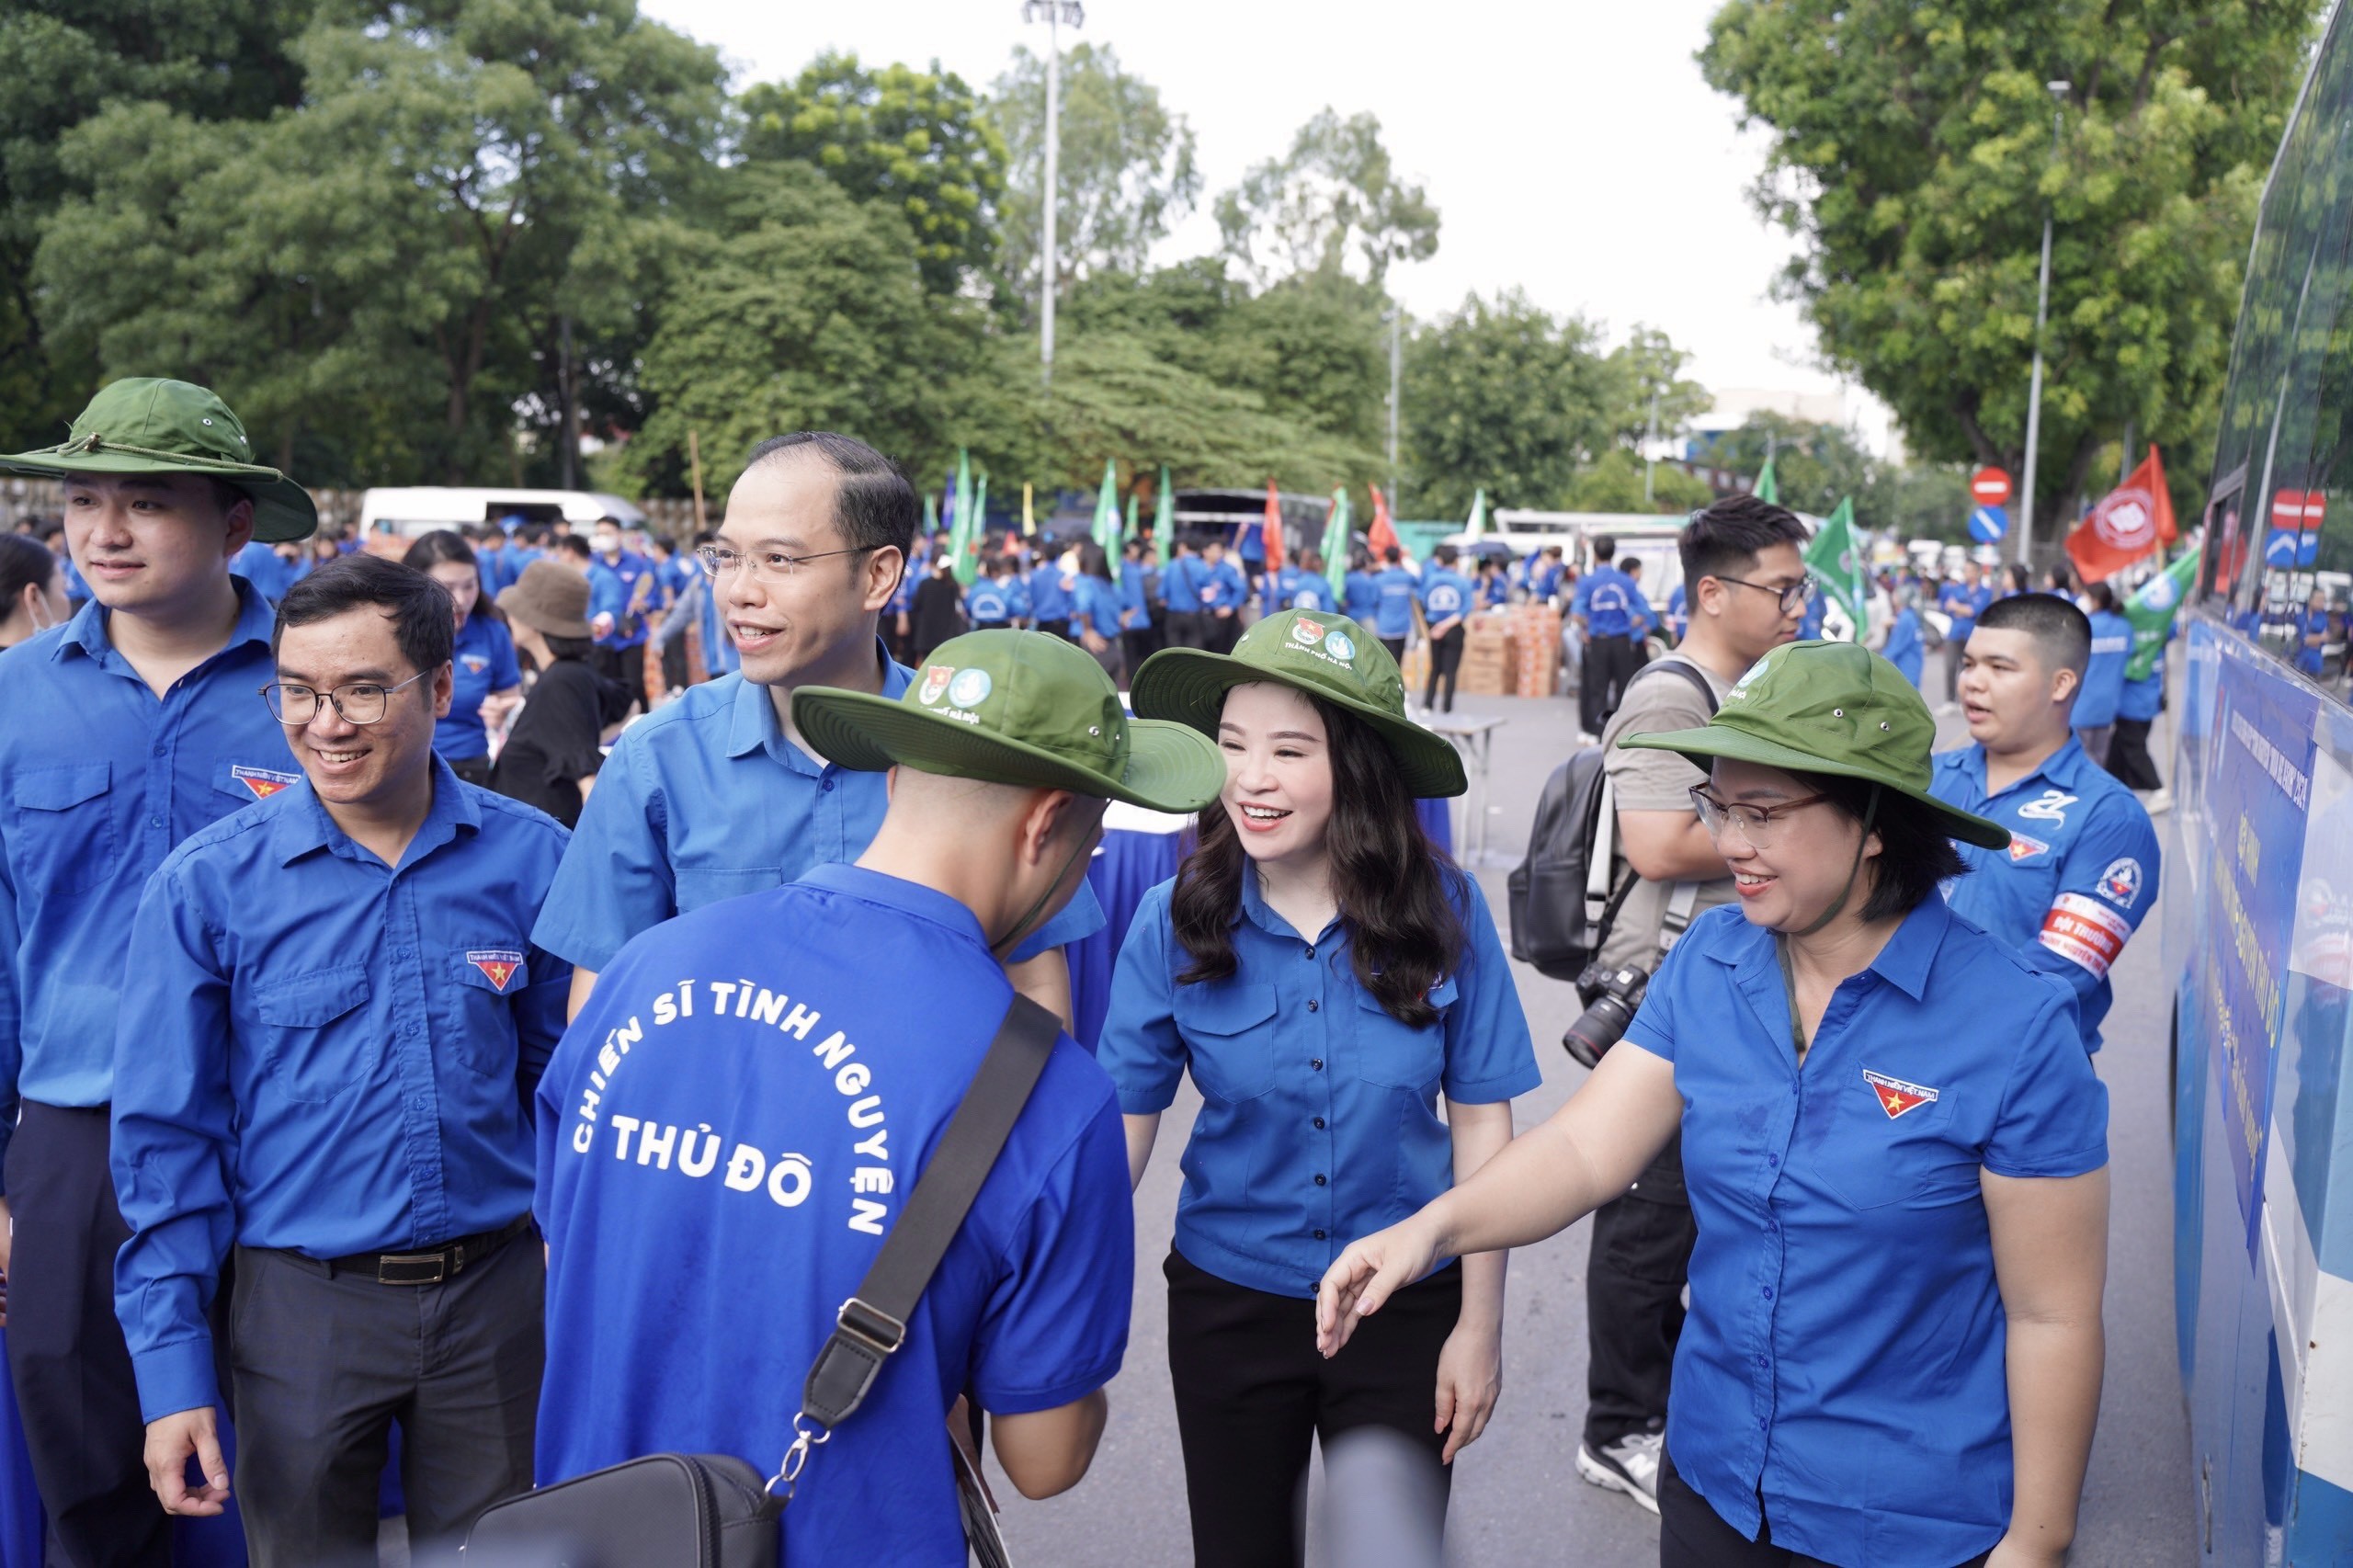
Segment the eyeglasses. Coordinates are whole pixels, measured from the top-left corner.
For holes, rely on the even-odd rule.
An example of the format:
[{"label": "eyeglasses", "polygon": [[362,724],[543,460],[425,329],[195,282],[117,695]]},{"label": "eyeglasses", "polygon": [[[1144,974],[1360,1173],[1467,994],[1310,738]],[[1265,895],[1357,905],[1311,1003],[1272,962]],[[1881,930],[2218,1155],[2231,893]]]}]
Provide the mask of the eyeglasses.
[{"label": "eyeglasses", "polygon": [[1690,786],[1689,793],[1701,824],[1711,836],[1720,836],[1729,822],[1736,821],[1750,846],[1763,848],[1778,835],[1779,825],[1788,813],[1829,799],[1824,793],[1767,807],[1743,802],[1729,802],[1711,793],[1707,785]]},{"label": "eyeglasses", "polygon": [[705,574],[714,579],[722,579],[748,562],[755,579],[770,582],[790,581],[809,562],[847,553],[864,553],[881,547],[855,547],[797,556],[775,550],[758,551],[748,555],[728,549],[708,545],[696,548],[694,554]]},{"label": "eyeglasses", "polygon": [[1710,574],[1721,581],[1774,594],[1778,597],[1780,610],[1784,615],[1800,612],[1815,593],[1815,585],[1811,577],[1785,586],[1751,582],[1720,574]]},{"label": "eyeglasses", "polygon": [[381,722],[386,714],[389,697],[436,672],[424,671],[391,687],[370,682],[349,682],[324,694],[301,684],[274,683],[258,688],[276,719],[283,725],[300,728],[314,721],[323,697],[347,723],[364,726]]}]

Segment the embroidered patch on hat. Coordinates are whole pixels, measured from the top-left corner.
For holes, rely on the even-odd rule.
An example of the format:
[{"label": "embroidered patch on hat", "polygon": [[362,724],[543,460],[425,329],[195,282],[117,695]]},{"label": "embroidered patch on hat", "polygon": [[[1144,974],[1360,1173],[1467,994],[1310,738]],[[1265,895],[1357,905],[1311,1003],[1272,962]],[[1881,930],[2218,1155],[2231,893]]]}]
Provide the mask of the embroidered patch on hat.
[{"label": "embroidered patch on hat", "polygon": [[264,799],[301,780],[302,775],[242,765],[233,764],[229,769],[232,778],[244,784],[256,799]]},{"label": "embroidered patch on hat", "polygon": [[1290,634],[1292,640],[1302,644],[1311,644],[1324,636],[1326,629],[1323,624],[1302,617],[1292,622]]},{"label": "embroidered patch on hat", "polygon": [[1941,1092],[1938,1089],[1906,1082],[1865,1069],[1862,1074],[1890,1120],[1896,1119],[1926,1104],[1936,1103]]},{"label": "embroidered patch on hat", "polygon": [[947,691],[949,684],[957,673],[955,667],[950,665],[926,665],[924,681],[919,692],[919,700],[926,705],[935,705]]},{"label": "embroidered patch on hat", "polygon": [[1335,630],[1327,634],[1324,641],[1324,650],[1333,657],[1343,662],[1352,662],[1356,652],[1352,640],[1341,631]]},{"label": "embroidered patch on hat", "polygon": [[523,966],[525,954],[510,949],[475,949],[465,952],[466,960],[476,968],[491,982],[494,988],[503,994],[506,991],[515,972]]},{"label": "embroidered patch on hat", "polygon": [[954,676],[948,687],[949,701],[955,707],[966,709],[975,708],[988,697],[993,688],[993,679],[987,671],[977,667],[964,669]]}]

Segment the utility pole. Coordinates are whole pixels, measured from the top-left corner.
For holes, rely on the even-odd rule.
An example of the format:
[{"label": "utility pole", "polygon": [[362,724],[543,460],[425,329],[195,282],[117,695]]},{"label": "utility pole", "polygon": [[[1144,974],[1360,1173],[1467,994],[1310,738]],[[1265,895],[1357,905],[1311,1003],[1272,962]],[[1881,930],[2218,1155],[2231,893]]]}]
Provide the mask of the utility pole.
[{"label": "utility pole", "polygon": [[1658,435],[1659,389],[1654,386],[1652,393],[1644,450],[1645,458],[1645,476],[1644,504],[1647,508],[1653,503],[1655,462],[1654,451]]},{"label": "utility pole", "polygon": [[571,323],[568,312],[560,316],[559,385],[561,403],[561,437],[560,487],[568,490],[575,488],[575,467],[579,447],[578,409]]},{"label": "utility pole", "polygon": [[[2038,458],[2040,408],[2043,379],[2044,338],[2050,282],[2053,222],[2053,205],[2047,201],[2041,240],[2040,277],[2034,338],[2023,479],[2020,490],[2021,518],[2016,534],[2015,561],[2021,565],[2028,564],[2034,527],[2035,492]],[[2055,79],[2045,84],[2054,101],[2052,160],[2055,165],[2059,152],[2064,97],[2071,89],[2070,82]]]},{"label": "utility pole", "polygon": [[1024,23],[1045,19],[1049,28],[1049,49],[1046,63],[1046,119],[1041,267],[1041,385],[1051,387],[1053,355],[1058,262],[1057,256],[1059,26],[1066,23],[1075,28],[1084,25],[1084,8],[1081,0],[1023,0]]},{"label": "utility pole", "polygon": [[1390,347],[1390,383],[1388,411],[1387,454],[1389,486],[1389,502],[1393,517],[1404,517],[1399,493],[1399,439],[1402,377],[1402,306],[1392,305],[1389,313],[1391,330]]}]

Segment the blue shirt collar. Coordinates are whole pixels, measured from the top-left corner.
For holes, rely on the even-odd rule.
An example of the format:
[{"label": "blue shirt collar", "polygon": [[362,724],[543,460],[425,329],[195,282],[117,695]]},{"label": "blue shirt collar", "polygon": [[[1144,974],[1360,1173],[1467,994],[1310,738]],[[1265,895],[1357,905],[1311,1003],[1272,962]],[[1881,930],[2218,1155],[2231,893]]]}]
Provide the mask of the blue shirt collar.
[{"label": "blue shirt collar", "polygon": [[[1241,917],[1271,935],[1286,940],[1297,941],[1305,939],[1288,920],[1265,903],[1255,867],[1245,866],[1242,880]],[[1317,932],[1313,939],[1317,942],[1341,923],[1337,914],[1323,932]]]},{"label": "blue shirt collar", "polygon": [[812,868],[799,879],[800,882],[882,904],[938,924],[986,950],[989,945],[976,915],[968,906],[937,889],[850,863],[824,863]]},{"label": "blue shirt collar", "polygon": [[[273,826],[274,845],[282,864],[288,864],[323,848],[348,858],[374,860],[373,855],[362,850],[331,817],[305,778],[282,792],[288,797]],[[437,752],[432,758],[434,787],[429,812],[404,853],[401,866],[412,865],[455,838],[460,828],[472,835],[481,829],[481,811],[472,795]]]},{"label": "blue shirt collar", "polygon": [[[786,740],[767,687],[746,679],[740,682],[734,695],[726,755],[734,759],[764,748],[771,757],[795,771],[813,772],[805,754]],[[883,667],[882,697],[895,701],[909,686],[914,672],[892,660],[879,635],[875,642],[876,656]]]},{"label": "blue shirt collar", "polygon": [[[1923,997],[1933,960],[1953,919],[1944,897],[1932,893],[1907,914],[1867,969],[1916,1001]],[[1711,949],[1709,955],[1733,970],[1740,985],[1760,1003],[1767,994],[1779,994],[1782,989],[1773,932],[1765,926],[1747,925],[1744,939]]]},{"label": "blue shirt collar", "polygon": [[[2003,793],[2010,793],[2038,778],[2063,789],[2071,788],[2090,762],[2078,739],[2071,733],[2061,747],[2034,768],[2005,788]],[[1988,787],[1987,756],[1983,743],[1972,743],[1967,746],[1938,756],[1938,764],[1961,770],[1971,778],[1978,802],[1989,801],[1993,798]]]},{"label": "blue shirt collar", "polygon": [[[109,610],[93,597],[66,624],[63,634],[50,648],[51,659],[63,658],[70,649],[103,663],[113,652],[108,633]],[[233,574],[230,580],[239,600],[239,616],[222,652],[256,642],[267,646],[276,624],[277,610],[243,575]]]}]

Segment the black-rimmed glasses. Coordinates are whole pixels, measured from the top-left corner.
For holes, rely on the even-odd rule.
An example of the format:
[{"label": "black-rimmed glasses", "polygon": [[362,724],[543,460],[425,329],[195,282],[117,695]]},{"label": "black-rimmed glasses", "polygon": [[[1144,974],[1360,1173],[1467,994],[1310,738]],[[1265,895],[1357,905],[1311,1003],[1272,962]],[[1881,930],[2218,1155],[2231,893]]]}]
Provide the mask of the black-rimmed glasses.
[{"label": "black-rimmed glasses", "polygon": [[854,547],[801,555],[773,550],[758,551],[747,554],[722,547],[708,545],[696,548],[693,553],[705,574],[714,579],[725,578],[748,562],[755,578],[769,581],[784,581],[790,579],[809,562],[846,553],[864,553],[878,547]]},{"label": "black-rimmed glasses", "polygon": [[347,723],[366,726],[381,721],[387,712],[389,697],[435,672],[424,671],[391,687],[372,682],[349,682],[324,693],[306,686],[290,683],[273,683],[258,689],[275,717],[283,725],[300,728],[313,722],[323,697]]},{"label": "black-rimmed glasses", "polygon": [[1708,574],[1720,581],[1770,593],[1778,597],[1780,611],[1785,615],[1801,612],[1815,592],[1815,585],[1811,577],[1788,585],[1756,583],[1720,574]]},{"label": "black-rimmed glasses", "polygon": [[1688,791],[1703,827],[1712,835],[1719,835],[1728,822],[1737,822],[1750,846],[1762,848],[1777,835],[1780,823],[1787,814],[1829,799],[1829,795],[1822,793],[1769,806],[1725,801],[1712,793],[1708,785],[1693,785]]}]

